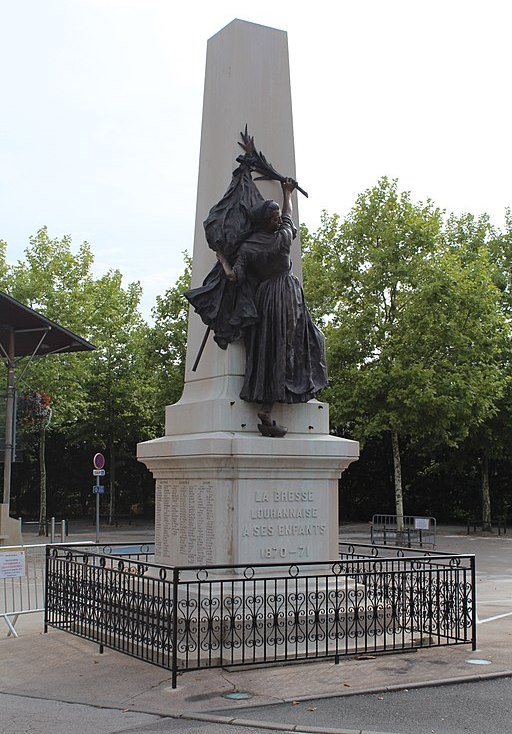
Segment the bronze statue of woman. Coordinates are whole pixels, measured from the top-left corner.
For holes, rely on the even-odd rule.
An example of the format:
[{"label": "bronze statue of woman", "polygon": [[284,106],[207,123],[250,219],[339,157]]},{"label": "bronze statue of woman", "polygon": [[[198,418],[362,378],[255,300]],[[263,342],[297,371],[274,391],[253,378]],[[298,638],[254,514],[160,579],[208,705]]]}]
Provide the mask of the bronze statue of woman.
[{"label": "bronze statue of woman", "polygon": [[[262,171],[254,163],[255,152],[252,139],[243,136],[246,155],[237,159],[241,165],[234,173],[230,188],[217,207],[213,208],[205,224],[208,242],[216,249],[218,264],[206,278],[202,287],[188,291],[185,295],[210,329],[214,330],[217,343],[224,348],[235,339],[244,338],[246,349],[245,375],[240,397],[244,400],[259,404],[260,432],[268,437],[284,436],[287,428],[276,424],[272,417],[273,403],[302,403],[314,398],[319,391],[327,385],[327,375],[323,335],[313,323],[304,301],[303,290],[297,278],[292,274],[290,252],[296,230],[292,221],[292,192],[298,185],[293,179],[280,176],[259,153],[264,162],[281,182],[283,197],[282,211],[277,201],[263,201],[252,179],[251,170]],[[232,238],[223,237],[227,229]]]}]

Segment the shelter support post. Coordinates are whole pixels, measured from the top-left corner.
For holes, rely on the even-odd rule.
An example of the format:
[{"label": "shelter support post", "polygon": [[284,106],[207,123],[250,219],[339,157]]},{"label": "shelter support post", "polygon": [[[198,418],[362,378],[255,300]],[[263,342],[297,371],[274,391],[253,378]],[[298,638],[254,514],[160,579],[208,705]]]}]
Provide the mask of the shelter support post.
[{"label": "shelter support post", "polygon": [[19,520],[10,517],[10,496],[13,450],[15,385],[14,379],[15,363],[15,336],[14,329],[10,329],[8,337],[7,362],[6,414],[4,460],[3,489],[3,500],[0,506],[0,545],[4,544],[13,545],[21,542],[21,524]]},{"label": "shelter support post", "polygon": [[8,364],[7,369],[6,408],[4,463],[3,488],[3,503],[9,507],[10,503],[10,494],[12,463],[13,443],[14,392],[15,390],[14,379],[14,372],[15,368],[14,357],[14,330],[10,329],[9,335],[7,357]]}]

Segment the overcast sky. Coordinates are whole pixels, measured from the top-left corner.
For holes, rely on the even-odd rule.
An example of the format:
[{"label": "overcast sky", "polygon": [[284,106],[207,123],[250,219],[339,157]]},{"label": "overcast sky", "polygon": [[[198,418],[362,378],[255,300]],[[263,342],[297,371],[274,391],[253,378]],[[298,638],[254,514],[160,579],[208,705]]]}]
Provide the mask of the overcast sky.
[{"label": "overcast sky", "polygon": [[511,4],[501,0],[318,0],[313,3],[259,0],[255,3],[159,0],[0,0],[0,238],[8,242],[8,260],[13,263],[22,256],[30,235],[46,224],[52,237],[70,234],[76,246],[85,239],[92,245],[98,275],[111,267],[119,268],[128,280],[140,280],[144,289],[144,311],[147,316],[156,295],[165,291],[183,269],[181,251],[192,248],[205,59],[207,39],[237,17],[288,31],[298,179],[311,196],[300,200],[300,220],[315,229],[322,209],[345,215],[360,192],[376,183],[383,174],[399,180],[399,188],[411,191],[415,201],[429,197],[446,211],[486,213],[501,227],[505,208],[511,204]]}]

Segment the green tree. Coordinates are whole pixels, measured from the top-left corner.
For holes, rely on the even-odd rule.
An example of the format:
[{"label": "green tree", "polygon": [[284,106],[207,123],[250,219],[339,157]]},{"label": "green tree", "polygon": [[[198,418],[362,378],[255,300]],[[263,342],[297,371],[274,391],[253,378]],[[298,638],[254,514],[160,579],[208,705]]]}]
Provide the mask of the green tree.
[{"label": "green tree", "polygon": [[443,214],[430,201],[414,205],[408,192],[398,193],[397,182],[382,178],[376,186],[360,195],[345,221],[324,214],[320,228],[315,234],[303,233],[306,294],[313,311],[325,324],[331,385],[328,391],[336,432],[351,434],[362,441],[389,433],[393,455],[396,515],[403,519],[403,493],[400,451],[404,441],[413,442],[418,450],[426,451],[442,443],[455,445],[494,412],[505,387],[500,364],[502,342],[507,326],[500,311],[500,293],[494,282],[495,273],[484,248],[453,247],[443,237]]},{"label": "green tree", "polygon": [[[23,259],[18,261],[11,269],[9,280],[9,295],[54,321],[87,339],[91,337],[91,328],[96,308],[94,300],[94,279],[92,273],[93,257],[88,243],[82,243],[75,254],[72,249],[72,242],[69,236],[51,239],[45,226],[31,237]],[[36,388],[44,389],[52,396],[54,416],[52,422],[54,426],[79,420],[83,413],[87,397],[84,387],[90,362],[86,355],[80,353],[53,355],[44,359],[35,359],[25,376],[27,389]]]},{"label": "green tree", "polygon": [[[502,342],[502,352],[501,367],[503,380],[506,384],[504,394],[497,403],[496,410],[487,420],[473,428],[461,448],[461,452],[465,454],[467,466],[477,463],[480,480],[482,511],[482,529],[490,531],[492,527],[490,465],[507,460],[512,432],[512,344],[508,330]],[[506,210],[505,229],[502,233],[493,226],[486,214],[477,218],[470,214],[465,214],[459,217],[452,216],[448,221],[446,229],[446,238],[453,247],[460,247],[464,242],[470,258],[473,253],[485,248],[488,252],[495,270],[494,281],[501,293],[500,306],[503,317],[510,328],[512,316],[512,217],[511,210]],[[500,497],[501,512],[506,515],[508,503],[504,497]]]},{"label": "green tree", "polygon": [[47,515],[47,483],[46,460],[46,432],[51,420],[52,413],[51,404],[51,398],[47,392],[31,390],[21,395],[18,401],[18,412],[20,416],[20,424],[26,432],[34,432],[37,438],[39,449],[39,536],[46,535]]},{"label": "green tree", "polygon": [[[6,282],[6,289],[12,296],[58,323],[87,338],[87,326],[90,322],[93,308],[92,295],[93,279],[91,269],[93,259],[88,244],[84,243],[73,254],[71,239],[67,236],[60,239],[50,237],[46,228],[42,228],[30,239],[23,258],[10,268]],[[38,484],[41,488],[39,503],[40,516],[46,513],[46,463],[44,454],[54,432],[58,432],[66,426],[75,424],[82,419],[87,398],[84,386],[89,365],[88,356],[81,354],[50,355],[45,360],[37,357],[27,366],[27,358],[18,367],[17,389],[22,392],[49,393],[52,397],[52,423],[44,432],[23,431],[20,437],[24,441],[26,462],[38,467]],[[25,470],[25,492],[29,495],[33,482],[29,472]]]},{"label": "green tree", "polygon": [[[48,466],[49,474],[62,483],[64,492],[69,492],[70,479],[66,488],[66,477],[74,477],[73,483],[80,485],[84,504],[90,492],[90,461],[94,452],[103,448],[109,461],[110,496],[109,515],[114,519],[118,491],[117,470],[128,465],[135,475],[146,470],[135,462],[135,443],[154,435],[153,392],[148,377],[147,351],[148,327],[139,313],[141,291],[139,283],[123,285],[121,273],[114,270],[96,279],[92,274],[93,258],[89,245],[85,242],[74,251],[70,237],[52,238],[43,227],[31,239],[24,258],[12,267],[9,279],[9,293],[41,313],[92,342],[98,348],[91,354],[54,355],[33,362],[25,374],[22,390],[36,389],[51,394],[53,414],[46,444],[51,453],[58,443],[68,460],[62,462],[58,473],[55,467]],[[26,457],[36,459],[32,438],[27,434]],[[127,501],[134,482],[123,481]],[[74,467],[79,465],[82,470],[79,478]],[[26,474],[28,492],[30,480]]]},{"label": "green tree", "polygon": [[153,383],[155,387],[155,410],[160,410],[163,418],[163,407],[177,402],[181,396],[184,379],[187,339],[188,315],[188,303],[183,294],[190,288],[191,274],[191,258],[184,252],[185,267],[175,284],[166,291],[163,296],[157,296],[155,306],[152,311],[154,322],[147,344],[148,358],[152,365]]},{"label": "green tree", "polygon": [[141,289],[139,283],[132,283],[123,289],[121,272],[111,271],[96,281],[94,286],[96,310],[91,328],[91,335],[97,351],[91,356],[93,368],[89,373],[86,386],[89,397],[86,416],[86,426],[89,441],[105,448],[110,489],[109,496],[109,522],[114,523],[117,513],[118,486],[117,469],[135,455],[136,442],[153,436],[153,387],[149,378],[151,367],[147,360],[146,343],[149,337],[149,330],[139,311]]},{"label": "green tree", "polygon": [[7,262],[7,244],[4,240],[0,240],[0,290],[5,291],[8,285],[9,279],[10,268]]}]

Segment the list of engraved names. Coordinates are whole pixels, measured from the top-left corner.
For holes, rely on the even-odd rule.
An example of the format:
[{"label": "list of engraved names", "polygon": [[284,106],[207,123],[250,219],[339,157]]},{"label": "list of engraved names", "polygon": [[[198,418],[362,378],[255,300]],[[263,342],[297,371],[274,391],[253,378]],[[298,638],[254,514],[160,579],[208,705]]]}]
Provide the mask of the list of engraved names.
[{"label": "list of engraved names", "polygon": [[214,561],[215,539],[215,496],[211,480],[164,479],[157,482],[155,515],[156,519],[155,538],[158,553],[176,563],[177,552],[182,562],[193,563],[208,563]]}]

